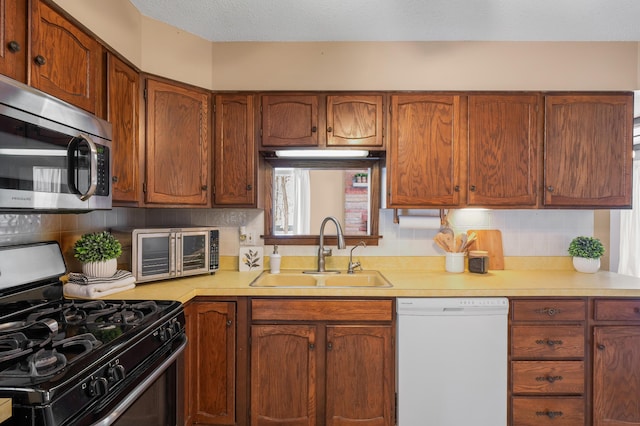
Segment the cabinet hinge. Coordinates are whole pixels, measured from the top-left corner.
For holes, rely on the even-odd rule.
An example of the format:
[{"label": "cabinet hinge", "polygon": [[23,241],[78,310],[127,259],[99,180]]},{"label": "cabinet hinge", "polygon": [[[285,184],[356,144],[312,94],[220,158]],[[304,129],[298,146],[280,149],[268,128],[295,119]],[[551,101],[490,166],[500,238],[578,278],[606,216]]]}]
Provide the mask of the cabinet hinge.
[{"label": "cabinet hinge", "polygon": [[260,137],[264,136],[263,135],[263,130],[264,129],[260,128]]},{"label": "cabinet hinge", "polygon": [[213,112],[215,115],[216,109],[216,105],[214,102],[213,107]]},{"label": "cabinet hinge", "polygon": [[147,184],[145,181],[143,184],[143,189],[142,187],[143,193],[145,193],[147,192]]},{"label": "cabinet hinge", "polygon": [[143,98],[146,100],[148,96],[148,89],[146,88],[144,88],[143,93]]},{"label": "cabinet hinge", "polygon": [[215,185],[212,185],[212,195],[215,195],[216,193],[216,189]]}]

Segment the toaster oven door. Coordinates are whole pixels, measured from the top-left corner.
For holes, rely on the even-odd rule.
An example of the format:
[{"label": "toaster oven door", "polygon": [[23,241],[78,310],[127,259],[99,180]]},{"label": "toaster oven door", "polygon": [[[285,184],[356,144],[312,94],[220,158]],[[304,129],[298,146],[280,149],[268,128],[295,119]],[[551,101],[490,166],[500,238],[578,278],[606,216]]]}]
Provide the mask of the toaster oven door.
[{"label": "toaster oven door", "polygon": [[144,282],[172,278],[176,276],[176,259],[175,252],[177,243],[176,234],[171,232],[147,232],[143,233],[137,233],[132,239],[132,269],[136,277],[136,282]]},{"label": "toaster oven door", "polygon": [[178,259],[177,272],[179,276],[183,276],[201,274],[209,272],[210,247],[209,240],[209,231],[190,231],[179,233],[177,237],[177,244],[176,248],[177,253],[176,258]]}]

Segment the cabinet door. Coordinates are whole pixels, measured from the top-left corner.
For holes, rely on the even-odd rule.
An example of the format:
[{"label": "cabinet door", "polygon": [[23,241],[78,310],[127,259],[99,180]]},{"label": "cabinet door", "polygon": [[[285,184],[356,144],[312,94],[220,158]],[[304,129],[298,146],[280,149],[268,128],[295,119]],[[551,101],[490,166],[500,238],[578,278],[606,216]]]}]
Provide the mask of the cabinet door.
[{"label": "cabinet door", "polygon": [[458,127],[460,112],[460,96],[438,95],[409,95],[391,95],[391,136],[388,157],[388,204],[390,208],[399,207],[450,206],[459,204],[459,143],[460,133]]},{"label": "cabinet door", "polygon": [[383,95],[346,95],[344,96],[327,96],[327,146],[348,146],[383,147]]},{"label": "cabinet door", "polygon": [[209,96],[207,92],[155,80],[147,79],[147,95],[146,185],[145,202],[173,205],[206,205],[208,201],[209,163]]},{"label": "cabinet door", "polygon": [[100,98],[100,83],[102,79],[102,48],[99,43],[67,20],[61,15],[41,1],[34,1],[32,9],[31,85],[52,95],[93,113],[101,115]]},{"label": "cabinet door", "polygon": [[627,207],[631,205],[632,136],[633,118],[633,94],[607,95],[546,95],[545,100],[545,193],[544,202],[545,206],[564,207]]},{"label": "cabinet door", "polygon": [[232,205],[252,207],[256,205],[255,171],[254,114],[253,95],[217,95],[215,102],[214,174],[214,196],[213,200],[215,205]]},{"label": "cabinet door", "polygon": [[0,74],[3,74],[21,82],[26,83],[26,57],[28,48],[27,43],[27,0],[0,0]]},{"label": "cabinet door", "polygon": [[468,204],[487,206],[535,206],[537,199],[539,136],[538,126],[539,96],[533,95],[470,95],[469,100],[469,155]]},{"label": "cabinet door", "polygon": [[594,328],[593,369],[593,426],[627,425],[640,425],[640,408],[636,400],[640,392],[640,379],[637,374],[640,369],[640,326],[598,326]]},{"label": "cabinet door", "polygon": [[319,142],[318,135],[319,124],[318,109],[318,96],[314,95],[264,95],[262,99],[262,147],[317,147]]},{"label": "cabinet door", "polygon": [[394,375],[394,364],[391,326],[339,326],[327,326],[326,387],[326,425],[331,426],[353,425],[388,426],[393,425]]},{"label": "cabinet door", "polygon": [[185,325],[185,330],[188,341],[183,354],[184,366],[183,393],[183,419],[178,424],[190,425],[194,422],[193,413],[195,406],[195,402],[197,366],[197,342],[196,338],[197,332],[197,303],[190,302],[184,305]]},{"label": "cabinet door", "polygon": [[193,407],[192,411],[194,423],[213,425],[228,425],[235,424],[236,418],[235,408],[236,376],[236,308],[234,302],[196,302],[193,312],[195,323],[194,333],[190,338],[195,341],[195,349],[194,364],[189,372],[194,383],[191,389]]},{"label": "cabinet door", "polygon": [[316,424],[317,385],[316,380],[317,368],[316,327],[311,325],[252,325],[251,332],[251,426],[276,425],[311,426]]},{"label": "cabinet door", "polygon": [[132,202],[138,202],[140,190],[140,173],[141,169],[139,151],[140,147],[139,140],[139,76],[138,72],[113,55],[109,54],[107,59],[108,75],[108,102],[107,119],[112,123],[113,129],[112,151],[113,177],[113,201]]}]

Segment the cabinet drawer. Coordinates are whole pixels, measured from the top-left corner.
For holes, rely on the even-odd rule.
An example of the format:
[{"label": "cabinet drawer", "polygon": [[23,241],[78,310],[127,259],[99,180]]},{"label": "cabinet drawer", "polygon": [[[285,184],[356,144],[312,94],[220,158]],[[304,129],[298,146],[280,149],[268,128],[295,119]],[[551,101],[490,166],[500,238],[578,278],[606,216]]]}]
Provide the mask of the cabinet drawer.
[{"label": "cabinet drawer", "polygon": [[393,303],[391,299],[379,300],[321,300],[299,299],[252,299],[251,304],[251,320],[315,321],[391,321],[393,316]]},{"label": "cabinet drawer", "polygon": [[584,356],[585,347],[583,326],[526,326],[516,325],[512,327],[511,343],[512,357],[517,358],[548,358],[552,359],[565,358],[580,358]]},{"label": "cabinet drawer", "polygon": [[511,363],[512,373],[512,393],[517,394],[584,394],[584,361],[515,361]]},{"label": "cabinet drawer", "polygon": [[512,400],[512,410],[513,426],[543,426],[547,425],[560,426],[585,426],[585,410],[583,398],[560,397],[548,398],[542,398],[514,397]]},{"label": "cabinet drawer", "polygon": [[594,318],[597,320],[607,320],[630,321],[640,321],[640,299],[632,299],[630,300],[596,300],[594,303]]},{"label": "cabinet drawer", "polygon": [[584,321],[586,318],[586,301],[582,300],[514,300],[512,303],[512,317],[514,321]]}]

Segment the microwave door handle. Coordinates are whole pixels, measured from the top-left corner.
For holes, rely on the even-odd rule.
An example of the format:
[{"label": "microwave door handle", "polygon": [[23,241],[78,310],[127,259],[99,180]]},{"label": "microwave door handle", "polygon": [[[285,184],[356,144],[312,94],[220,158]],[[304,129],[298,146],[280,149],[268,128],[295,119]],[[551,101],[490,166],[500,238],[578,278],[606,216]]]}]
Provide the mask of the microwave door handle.
[{"label": "microwave door handle", "polygon": [[[85,201],[95,194],[97,187],[97,164],[98,160],[97,151],[97,147],[90,137],[82,135],[72,139],[69,144],[67,149],[68,165],[68,183],[72,191],[80,195],[80,200]],[[82,141],[87,142],[90,152],[90,185],[88,189],[84,194],[79,191],[77,187],[75,168],[75,152]]]}]

